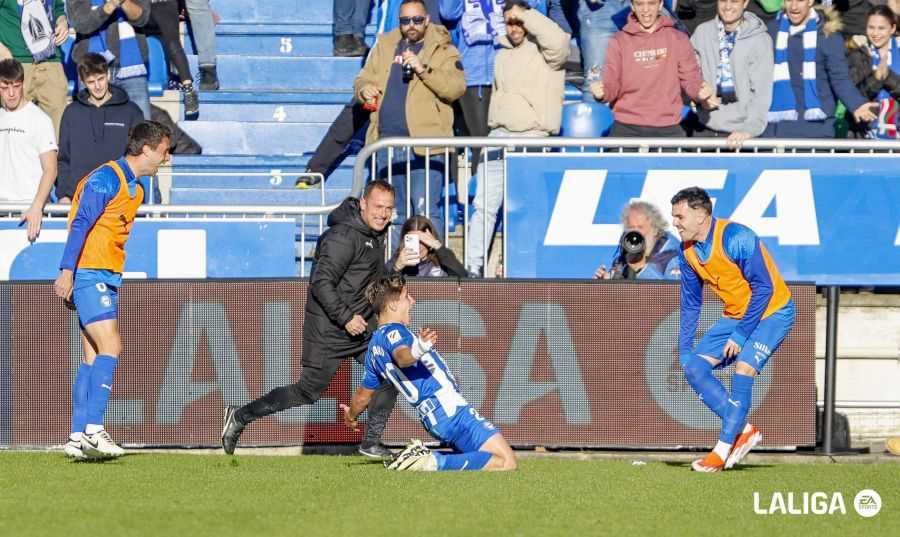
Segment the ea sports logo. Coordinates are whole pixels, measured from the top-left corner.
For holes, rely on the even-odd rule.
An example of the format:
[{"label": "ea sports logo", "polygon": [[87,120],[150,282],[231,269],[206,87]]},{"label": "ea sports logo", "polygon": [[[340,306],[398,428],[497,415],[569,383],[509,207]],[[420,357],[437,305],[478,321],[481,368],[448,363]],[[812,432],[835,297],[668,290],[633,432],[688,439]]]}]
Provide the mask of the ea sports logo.
[{"label": "ea sports logo", "polygon": [[864,489],[856,494],[853,504],[856,511],[861,517],[870,518],[875,516],[879,513],[882,504],[880,496],[875,490],[869,489]]}]

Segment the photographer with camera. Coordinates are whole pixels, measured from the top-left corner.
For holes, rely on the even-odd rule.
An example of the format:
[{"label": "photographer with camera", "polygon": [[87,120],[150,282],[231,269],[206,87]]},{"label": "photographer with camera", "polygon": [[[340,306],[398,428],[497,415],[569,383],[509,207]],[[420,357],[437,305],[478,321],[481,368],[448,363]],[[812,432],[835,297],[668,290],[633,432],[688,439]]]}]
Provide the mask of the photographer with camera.
[{"label": "photographer with camera", "polygon": [[680,242],[672,233],[667,231],[667,224],[659,209],[651,203],[636,200],[629,203],[624,207],[622,214],[622,223],[624,230],[612,259],[611,268],[601,265],[594,274],[594,279],[678,279],[680,275],[678,256]]}]

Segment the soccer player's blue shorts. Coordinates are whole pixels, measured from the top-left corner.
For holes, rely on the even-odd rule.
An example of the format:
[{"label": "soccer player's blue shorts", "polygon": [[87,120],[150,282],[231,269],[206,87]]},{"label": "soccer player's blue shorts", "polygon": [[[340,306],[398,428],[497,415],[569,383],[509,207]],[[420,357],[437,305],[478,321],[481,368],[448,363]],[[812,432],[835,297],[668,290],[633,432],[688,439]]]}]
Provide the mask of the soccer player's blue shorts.
[{"label": "soccer player's blue shorts", "polygon": [[794,324],[795,314],[794,304],[792,300],[783,307],[761,321],[747,339],[737,357],[724,358],[723,351],[726,344],[740,320],[724,317],[717,321],[702,337],[694,352],[699,355],[708,356],[721,361],[715,369],[726,367],[736,360],[744,362],[754,368],[757,372],[761,371],[772,355],[787,335]]},{"label": "soccer player's blue shorts", "polygon": [[481,446],[494,435],[500,432],[497,428],[483,417],[471,406],[458,407],[456,413],[453,417],[445,417],[441,411],[435,413],[440,415],[433,426],[427,417],[422,419],[423,425],[430,434],[437,439],[452,445],[458,452],[471,452],[478,451]]},{"label": "soccer player's blue shorts", "polygon": [[75,275],[72,299],[79,317],[79,324],[82,329],[89,324],[104,320],[117,318],[118,300],[118,288],[121,284],[121,275],[110,271],[102,270],[78,270]]}]

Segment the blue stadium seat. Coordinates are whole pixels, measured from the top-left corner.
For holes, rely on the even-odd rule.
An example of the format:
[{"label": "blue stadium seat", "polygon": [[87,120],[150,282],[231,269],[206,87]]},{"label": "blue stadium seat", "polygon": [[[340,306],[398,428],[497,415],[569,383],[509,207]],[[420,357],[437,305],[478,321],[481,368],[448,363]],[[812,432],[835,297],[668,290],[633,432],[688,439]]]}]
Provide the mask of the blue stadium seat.
[{"label": "blue stadium seat", "polygon": [[574,84],[570,83],[566,83],[564,87],[564,102],[578,102],[582,101],[583,96],[583,92],[579,87]]},{"label": "blue stadium seat", "polygon": [[604,137],[608,135],[613,123],[613,114],[607,105],[600,103],[580,103],[570,103],[563,105],[562,121],[560,135],[566,137],[584,138],[599,137]]},{"label": "blue stadium seat", "polygon": [[147,38],[149,62],[148,69],[148,89],[151,97],[158,96],[162,96],[168,85],[168,70],[163,47],[159,39],[153,36]]}]

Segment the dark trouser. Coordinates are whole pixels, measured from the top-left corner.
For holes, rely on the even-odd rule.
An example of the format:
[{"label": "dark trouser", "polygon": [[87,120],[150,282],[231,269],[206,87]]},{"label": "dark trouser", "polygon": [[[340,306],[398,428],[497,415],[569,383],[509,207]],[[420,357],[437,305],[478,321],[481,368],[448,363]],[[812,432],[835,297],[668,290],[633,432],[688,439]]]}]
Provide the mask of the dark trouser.
[{"label": "dark trouser", "polygon": [[680,138],[686,136],[684,129],[679,125],[665,126],[661,127],[632,125],[618,122],[615,121],[610,132],[610,137],[637,137],[660,138],[667,137]]},{"label": "dark trouser", "polygon": [[[488,135],[490,130],[488,126],[488,114],[492,92],[492,86],[469,86],[464,94],[459,100],[459,105],[462,112],[465,126],[465,135],[475,137],[484,137]],[[473,148],[472,153],[473,162],[477,163],[473,167],[475,170],[480,157],[480,150]]]},{"label": "dark trouser", "polygon": [[369,114],[354,97],[341,111],[328,130],[309,161],[307,167],[310,172],[321,173],[327,178],[331,171],[342,161],[348,146],[357,132],[369,123]]},{"label": "dark trouser", "polygon": [[167,61],[173,66],[177,72],[180,81],[193,80],[183,47],[180,40],[178,1],[164,1],[153,4],[150,17],[159,29]]},{"label": "dark trouser", "polygon": [[356,37],[363,38],[365,33],[365,27],[369,17],[370,12],[371,0],[333,0],[333,27],[334,35],[355,35]]},{"label": "dark trouser", "polygon": [[[337,371],[344,362],[342,358],[324,357],[321,347],[305,342],[303,349],[303,367],[299,378],[296,383],[274,389],[263,396],[241,407],[236,413],[236,419],[246,425],[253,421],[286,409],[315,403],[319,399],[321,392],[327,388]],[[368,423],[364,443],[379,442],[397,399],[397,389],[389,382],[384,382],[376,391],[368,407],[369,411]],[[363,352],[353,358],[361,363],[365,353]]]}]

